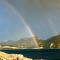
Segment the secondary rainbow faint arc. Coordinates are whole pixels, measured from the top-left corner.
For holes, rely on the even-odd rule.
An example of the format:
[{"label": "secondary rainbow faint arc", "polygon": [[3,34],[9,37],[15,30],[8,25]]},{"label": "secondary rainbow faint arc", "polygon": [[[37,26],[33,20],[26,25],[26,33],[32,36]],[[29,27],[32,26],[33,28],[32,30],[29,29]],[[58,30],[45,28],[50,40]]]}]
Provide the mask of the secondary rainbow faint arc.
[{"label": "secondary rainbow faint arc", "polygon": [[54,35],[58,35],[58,33],[56,29],[52,19],[51,18],[47,20],[49,25],[49,26],[53,32]]},{"label": "secondary rainbow faint arc", "polygon": [[37,48],[38,47],[39,47],[35,37],[34,34],[29,26],[26,22],[24,18],[21,16],[20,12],[18,12],[16,8],[15,8],[9,3],[5,0],[6,1],[4,1],[7,6],[12,9],[13,12],[17,15],[19,19],[23,19],[21,21],[23,22],[26,27],[26,28],[31,36],[33,37],[33,40]]}]

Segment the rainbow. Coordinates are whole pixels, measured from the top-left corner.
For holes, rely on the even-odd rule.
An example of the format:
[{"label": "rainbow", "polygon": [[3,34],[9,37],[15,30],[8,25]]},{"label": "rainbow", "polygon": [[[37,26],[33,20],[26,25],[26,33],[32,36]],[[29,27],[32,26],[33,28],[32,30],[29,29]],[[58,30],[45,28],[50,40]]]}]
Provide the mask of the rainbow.
[{"label": "rainbow", "polygon": [[21,18],[21,20],[25,26],[29,33],[33,38],[34,44],[37,46],[35,47],[39,47],[34,34],[29,26],[25,20],[21,15],[20,12],[18,12],[16,8],[15,8],[9,3],[5,0],[4,1],[4,2],[7,6],[8,7],[11,9],[12,9],[12,10],[18,17],[20,21]]},{"label": "rainbow", "polygon": [[52,19],[51,18],[47,20],[48,22],[49,27],[50,27],[53,32],[54,35],[58,35],[58,33],[56,29]]}]

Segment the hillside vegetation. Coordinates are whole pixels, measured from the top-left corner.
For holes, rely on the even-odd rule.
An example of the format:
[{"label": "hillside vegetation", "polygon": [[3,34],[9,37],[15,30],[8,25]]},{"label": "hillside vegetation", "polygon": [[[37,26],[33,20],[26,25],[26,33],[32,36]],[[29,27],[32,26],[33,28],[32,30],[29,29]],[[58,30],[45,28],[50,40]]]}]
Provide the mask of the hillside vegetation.
[{"label": "hillside vegetation", "polygon": [[0,42],[0,45],[3,46],[18,47],[21,48],[60,48],[60,35],[56,35],[58,36],[53,36],[53,37],[46,39],[48,40],[43,40],[36,36],[35,37],[36,41],[38,45],[38,47],[36,47],[36,45],[34,43],[33,37],[27,38],[22,39],[14,41],[10,40],[9,40],[6,42]]}]

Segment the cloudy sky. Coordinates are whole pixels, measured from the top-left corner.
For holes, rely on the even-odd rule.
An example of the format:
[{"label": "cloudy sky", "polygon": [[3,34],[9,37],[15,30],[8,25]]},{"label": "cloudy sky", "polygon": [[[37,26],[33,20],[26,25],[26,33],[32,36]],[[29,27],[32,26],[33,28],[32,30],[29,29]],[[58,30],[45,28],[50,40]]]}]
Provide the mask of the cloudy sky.
[{"label": "cloudy sky", "polygon": [[[37,35],[43,39],[46,39],[57,34],[60,34],[60,0],[5,0],[7,1],[4,0],[0,0],[0,40],[6,40],[13,39],[11,40],[19,39],[23,37],[29,37],[30,35],[23,22],[22,23],[22,19],[25,21],[30,28],[31,30],[32,28],[33,33],[37,34]],[[20,16],[22,17],[19,17]]]}]

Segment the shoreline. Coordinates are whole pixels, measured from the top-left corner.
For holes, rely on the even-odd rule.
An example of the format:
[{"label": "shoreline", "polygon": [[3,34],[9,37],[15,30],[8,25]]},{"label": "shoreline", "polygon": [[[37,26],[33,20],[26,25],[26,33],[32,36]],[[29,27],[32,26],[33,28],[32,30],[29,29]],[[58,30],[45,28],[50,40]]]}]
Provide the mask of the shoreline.
[{"label": "shoreline", "polygon": [[10,54],[3,52],[0,51],[0,59],[3,60],[33,60],[30,58],[25,57],[21,54]]}]

